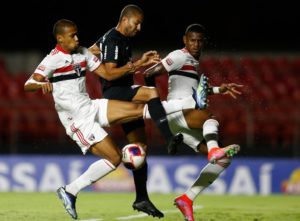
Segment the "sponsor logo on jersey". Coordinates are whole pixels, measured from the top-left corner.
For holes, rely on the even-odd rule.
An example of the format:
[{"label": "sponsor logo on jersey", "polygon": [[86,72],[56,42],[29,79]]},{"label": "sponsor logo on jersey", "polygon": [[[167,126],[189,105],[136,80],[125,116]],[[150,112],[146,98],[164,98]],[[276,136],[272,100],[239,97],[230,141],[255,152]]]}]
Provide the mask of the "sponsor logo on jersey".
[{"label": "sponsor logo on jersey", "polygon": [[37,68],[38,70],[45,71],[46,67],[43,65],[39,65]]},{"label": "sponsor logo on jersey", "polygon": [[170,58],[168,58],[167,57],[166,62],[170,67],[173,63],[173,62]]}]

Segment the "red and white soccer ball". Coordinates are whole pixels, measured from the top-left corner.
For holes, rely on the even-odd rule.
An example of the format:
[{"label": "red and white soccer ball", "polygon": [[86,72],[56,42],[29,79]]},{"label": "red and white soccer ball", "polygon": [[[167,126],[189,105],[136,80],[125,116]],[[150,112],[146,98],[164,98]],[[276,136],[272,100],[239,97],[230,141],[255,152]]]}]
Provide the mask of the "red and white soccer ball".
[{"label": "red and white soccer ball", "polygon": [[122,150],[122,161],[125,167],[129,169],[134,170],[138,169],[144,165],[145,161],[146,154],[143,148],[136,144],[129,144],[125,146],[124,146]]}]

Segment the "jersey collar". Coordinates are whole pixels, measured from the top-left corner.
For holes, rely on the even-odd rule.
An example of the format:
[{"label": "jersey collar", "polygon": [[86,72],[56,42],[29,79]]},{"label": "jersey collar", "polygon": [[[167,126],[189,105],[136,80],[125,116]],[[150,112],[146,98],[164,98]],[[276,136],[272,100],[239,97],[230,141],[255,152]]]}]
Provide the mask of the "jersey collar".
[{"label": "jersey collar", "polygon": [[59,51],[65,54],[71,54],[65,50],[59,45],[57,44],[55,48]]}]

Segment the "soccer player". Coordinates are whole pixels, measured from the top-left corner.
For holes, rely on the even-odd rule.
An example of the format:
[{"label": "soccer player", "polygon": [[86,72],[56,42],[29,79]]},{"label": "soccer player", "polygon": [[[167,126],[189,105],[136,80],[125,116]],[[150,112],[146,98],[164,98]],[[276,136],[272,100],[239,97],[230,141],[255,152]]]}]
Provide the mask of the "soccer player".
[{"label": "soccer player", "polygon": [[[100,60],[85,48],[79,46],[79,42],[76,24],[69,20],[61,19],[54,24],[53,33],[57,43],[56,47],[41,62],[27,81],[24,86],[25,91],[33,91],[42,90],[43,94],[52,93],[59,118],[66,130],[67,135],[71,137],[78,145],[84,154],[88,151],[101,159],[95,162],[80,176],[72,182],[65,186],[58,189],[57,194],[62,201],[65,208],[72,218],[77,219],[77,215],[75,206],[77,195],[79,191],[95,182],[116,169],[121,161],[121,154],[120,150],[114,143],[103,128],[111,125],[124,123],[144,117],[151,116],[147,113],[148,105],[123,101],[103,99],[99,99],[91,100],[86,92],[85,77],[87,71],[93,72],[99,76],[105,77],[105,71],[100,64]],[[155,56],[148,54],[147,59],[154,63],[158,61]],[[173,106],[175,112],[177,107]]]},{"label": "soccer player", "polygon": [[[103,55],[103,63],[107,73],[107,77],[100,77],[101,81],[102,91],[104,98],[113,99],[143,103],[147,103],[151,117],[154,121],[168,142],[167,148],[169,152],[177,147],[182,141],[182,135],[179,133],[173,135],[169,128],[168,122],[166,118],[166,113],[161,103],[157,89],[153,87],[147,87],[139,85],[134,85],[134,81],[133,76],[138,68],[152,64],[146,58],[147,54],[157,52],[153,51],[144,53],[140,59],[134,62],[132,59],[132,51],[130,42],[130,38],[134,37],[140,30],[144,18],[144,14],[141,8],[135,5],[126,5],[121,12],[117,26],[112,28],[96,41],[89,49],[93,53],[98,55],[101,51]],[[164,217],[163,213],[156,208],[150,200],[148,195],[146,183],[148,166],[146,161],[143,167],[133,172],[134,181],[136,190],[136,198],[132,206],[135,210],[142,211],[154,217]],[[145,150],[147,149],[146,140],[145,125],[142,119],[121,125],[129,143],[139,143]]]},{"label": "soccer player", "polygon": [[[219,122],[206,110],[199,110],[191,109],[181,111],[168,115],[169,124],[173,133],[181,132],[184,138],[183,142],[192,148],[197,152],[208,154],[209,163],[205,166],[192,186],[182,195],[176,198],[174,202],[184,216],[186,221],[194,221],[193,210],[193,202],[199,194],[215,180],[223,170],[230,165],[231,157],[239,151],[240,147],[235,144],[220,148],[218,141],[218,132]],[[241,93],[238,89],[243,86],[233,83],[223,84],[219,87],[212,87],[208,86],[207,78],[204,75],[198,76],[200,54],[205,42],[205,31],[203,26],[199,24],[193,24],[188,26],[183,37],[183,41],[185,46],[183,49],[176,50],[170,53],[159,63],[152,66],[143,73],[148,84],[155,84],[154,76],[165,73],[169,73],[169,84],[168,101],[174,100],[175,101],[184,97],[205,92],[202,87],[208,87],[208,94],[229,94],[234,98]]]}]

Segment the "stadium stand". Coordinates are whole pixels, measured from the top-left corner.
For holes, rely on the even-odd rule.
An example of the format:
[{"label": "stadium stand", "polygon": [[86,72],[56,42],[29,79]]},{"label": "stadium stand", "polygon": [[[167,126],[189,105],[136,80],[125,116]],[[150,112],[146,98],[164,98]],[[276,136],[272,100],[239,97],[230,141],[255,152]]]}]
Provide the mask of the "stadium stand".
[{"label": "stadium stand", "polygon": [[[254,156],[300,156],[300,89],[299,85],[300,79],[300,57],[294,57],[248,56],[233,57],[229,56],[220,57],[206,56],[201,61],[201,72],[206,73],[211,85],[218,85],[224,82],[234,82],[244,84],[243,95],[234,101],[228,96],[218,96],[210,97],[210,109],[221,121],[221,139],[223,144],[238,143],[243,146],[241,155]],[[29,76],[27,73],[10,74],[1,58],[0,66],[0,153],[74,153],[72,146],[77,149],[79,154],[79,149],[65,134],[64,128],[60,123],[54,108],[52,97],[48,95],[44,96],[41,92],[35,93],[24,93],[23,88],[24,83]],[[164,153],[165,148],[161,148],[164,142],[162,136],[150,121],[146,126],[150,148],[153,154]],[[92,98],[102,97],[97,77],[88,73],[87,78],[88,92]],[[116,143],[123,146],[126,142],[120,127],[116,126],[106,130],[112,135]],[[167,91],[167,76],[161,76],[157,78],[157,83],[162,99],[166,99]],[[136,75],[136,83],[144,84],[142,76]]]}]

